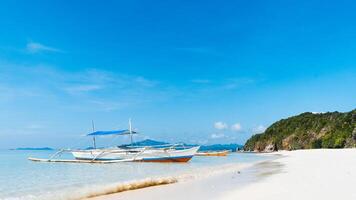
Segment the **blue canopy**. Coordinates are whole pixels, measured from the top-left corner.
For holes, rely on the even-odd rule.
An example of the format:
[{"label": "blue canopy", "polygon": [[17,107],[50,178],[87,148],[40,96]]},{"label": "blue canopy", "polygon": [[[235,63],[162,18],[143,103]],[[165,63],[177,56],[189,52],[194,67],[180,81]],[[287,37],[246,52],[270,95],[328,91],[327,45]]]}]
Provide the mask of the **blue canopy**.
[{"label": "blue canopy", "polygon": [[[130,134],[130,131],[128,130],[116,130],[112,131],[97,131],[87,134],[87,136],[96,136],[111,135],[125,135]],[[136,134],[138,132],[132,131],[132,134]]]}]

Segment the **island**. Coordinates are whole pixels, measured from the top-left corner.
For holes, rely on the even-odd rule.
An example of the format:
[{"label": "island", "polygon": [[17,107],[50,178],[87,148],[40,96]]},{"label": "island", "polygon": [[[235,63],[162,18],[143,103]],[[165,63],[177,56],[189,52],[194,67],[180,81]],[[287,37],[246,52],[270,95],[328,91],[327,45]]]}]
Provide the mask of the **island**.
[{"label": "island", "polygon": [[356,109],[349,112],[334,112],[318,113],[306,112],[299,115],[280,120],[276,122],[269,127],[262,133],[254,135],[244,144],[244,151],[267,152],[281,150],[313,149],[324,148],[349,148],[356,147]]}]

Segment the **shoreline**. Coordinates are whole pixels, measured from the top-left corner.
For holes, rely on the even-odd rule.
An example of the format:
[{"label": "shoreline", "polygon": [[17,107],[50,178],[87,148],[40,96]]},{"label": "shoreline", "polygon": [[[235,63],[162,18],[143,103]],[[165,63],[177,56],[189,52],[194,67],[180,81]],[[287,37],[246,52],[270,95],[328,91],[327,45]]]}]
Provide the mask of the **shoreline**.
[{"label": "shoreline", "polygon": [[[271,157],[264,160],[258,161],[251,163],[241,163],[224,165],[219,169],[216,167],[207,167],[203,169],[197,169],[195,173],[190,172],[170,177],[176,180],[171,184],[153,185],[136,189],[131,189],[103,195],[99,195],[89,198],[83,198],[86,200],[114,200],[118,199],[123,200],[128,199],[132,200],[141,199],[148,196],[153,199],[162,198],[162,195],[169,195],[171,200],[184,198],[181,196],[183,193],[185,199],[193,199],[205,197],[206,198],[213,196],[218,197],[219,192],[225,191],[234,185],[229,182],[225,182],[226,179],[232,180],[235,184],[242,185],[249,184],[262,177],[255,177],[255,170],[259,171],[263,168],[264,169],[268,168],[266,164],[272,162],[280,157],[276,154],[261,154],[261,156]],[[191,198],[186,196],[187,188],[193,190]],[[206,185],[207,182],[209,186],[210,192],[205,191],[207,187],[201,187],[202,185]],[[199,197],[195,195],[199,193]]]},{"label": "shoreline", "polygon": [[356,184],[356,173],[354,169],[356,165],[356,149],[317,149],[313,150],[282,151],[262,155],[281,156],[264,161],[259,161],[248,167],[242,168],[239,172],[233,171],[229,171],[225,173],[218,173],[214,175],[185,181],[179,181],[174,184],[165,185],[157,187],[152,187],[95,197],[87,200],[136,200],[144,198],[153,199],[160,199],[168,197],[173,200],[183,199],[187,200],[194,199],[208,199],[233,200],[238,197],[259,200],[271,199],[282,200],[287,198],[292,200],[309,199],[356,199],[356,191],[353,189]]}]

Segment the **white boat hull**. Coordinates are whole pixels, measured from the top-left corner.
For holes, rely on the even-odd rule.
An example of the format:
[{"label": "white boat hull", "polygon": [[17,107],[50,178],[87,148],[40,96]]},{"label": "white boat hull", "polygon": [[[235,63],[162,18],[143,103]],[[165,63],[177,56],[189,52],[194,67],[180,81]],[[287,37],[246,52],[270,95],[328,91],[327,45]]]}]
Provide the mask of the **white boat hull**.
[{"label": "white boat hull", "polygon": [[195,154],[198,151],[199,147],[193,147],[191,148],[178,150],[176,149],[165,149],[145,148],[123,149],[118,148],[114,149],[103,149],[87,150],[83,150],[71,151],[74,157],[79,160],[99,160],[103,161],[114,160],[127,160],[147,162],[188,162]]}]

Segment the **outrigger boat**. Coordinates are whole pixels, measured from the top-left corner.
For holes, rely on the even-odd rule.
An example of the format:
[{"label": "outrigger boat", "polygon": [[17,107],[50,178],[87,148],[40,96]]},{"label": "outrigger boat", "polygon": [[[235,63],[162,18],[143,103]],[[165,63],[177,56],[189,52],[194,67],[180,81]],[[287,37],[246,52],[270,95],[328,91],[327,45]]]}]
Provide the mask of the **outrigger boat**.
[{"label": "outrigger boat", "polygon": [[[199,148],[199,146],[187,148],[182,144],[169,144],[165,145],[145,146],[133,146],[133,142],[132,138],[133,134],[137,134],[138,132],[132,131],[131,120],[129,120],[129,130],[101,131],[94,131],[94,127],[92,133],[86,135],[93,137],[93,149],[85,150],[79,150],[63,149],[57,152],[48,159],[32,158],[27,158],[32,161],[49,162],[85,163],[111,163],[132,161],[145,162],[187,162],[195,155]],[[107,136],[110,135],[131,135],[131,145],[125,146],[121,146],[109,148],[96,148],[96,137],[103,136]],[[75,160],[54,159],[60,155],[65,152],[69,152],[74,156]]]},{"label": "outrigger boat", "polygon": [[230,151],[229,150],[226,150],[222,151],[207,151],[199,152],[195,153],[195,156],[227,156]]}]

